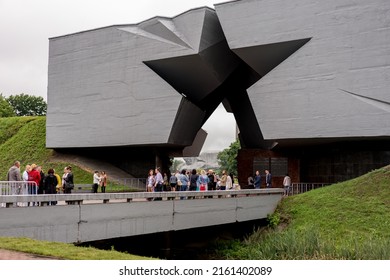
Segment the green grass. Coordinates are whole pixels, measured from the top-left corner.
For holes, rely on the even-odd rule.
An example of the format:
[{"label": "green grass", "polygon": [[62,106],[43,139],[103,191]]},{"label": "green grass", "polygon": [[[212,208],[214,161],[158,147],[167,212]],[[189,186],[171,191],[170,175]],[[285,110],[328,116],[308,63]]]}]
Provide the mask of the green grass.
[{"label": "green grass", "polygon": [[143,257],[119,252],[112,250],[109,251],[101,250],[89,247],[88,248],[75,246],[76,245],[55,242],[39,241],[26,238],[16,238],[0,237],[0,248],[10,250],[17,251],[50,257],[67,260],[151,260],[152,258]]},{"label": "green grass", "polygon": [[[48,169],[52,168],[61,176],[65,167],[71,164],[74,178],[76,184],[92,184],[92,173],[83,169],[71,162],[62,162],[52,161],[54,150],[46,148],[46,117],[14,117],[10,118],[0,118],[0,180],[6,180],[8,170],[17,159],[21,162],[21,172],[23,172],[27,164],[34,164],[41,165],[45,173]],[[116,192],[125,190],[130,191],[138,191],[135,189],[130,189],[114,182],[109,182],[106,192]]]},{"label": "green grass", "polygon": [[352,180],[284,199],[278,207],[274,215],[270,216],[269,221],[275,228],[257,230],[243,242],[236,241],[228,244],[219,244],[218,253],[220,258],[235,259],[382,259],[390,259],[390,167],[386,167],[371,172],[361,177]]},{"label": "green grass", "polygon": [[58,174],[62,175],[64,167],[68,165],[72,165],[72,170],[74,174],[75,182],[82,184],[91,182],[92,174],[72,163],[65,162],[61,163],[57,162],[52,162],[51,159],[54,150],[46,148],[46,117],[13,117],[11,118],[0,118],[0,180],[6,180],[6,177],[8,170],[13,164],[15,160],[19,160],[21,163],[21,172],[24,171],[25,165],[35,163],[42,166],[44,171],[46,171],[50,168],[54,168]]}]

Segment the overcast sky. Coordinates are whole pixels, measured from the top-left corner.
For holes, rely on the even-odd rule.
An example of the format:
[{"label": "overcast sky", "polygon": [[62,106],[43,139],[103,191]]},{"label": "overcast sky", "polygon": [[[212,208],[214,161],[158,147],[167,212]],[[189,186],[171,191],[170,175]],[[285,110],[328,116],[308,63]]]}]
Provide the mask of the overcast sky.
[{"label": "overcast sky", "polygon": [[[129,0],[5,0],[0,0],[0,92],[5,96],[23,93],[40,96],[47,98],[47,75],[49,38],[91,29],[118,24],[131,24],[140,22],[155,16],[163,16],[172,17],[190,9],[205,6],[213,8],[215,3],[226,2],[215,0],[143,0],[137,1]],[[234,141],[235,129],[234,115],[227,113],[221,106],[203,127],[210,134],[202,151],[213,150],[221,150],[227,147]]]}]

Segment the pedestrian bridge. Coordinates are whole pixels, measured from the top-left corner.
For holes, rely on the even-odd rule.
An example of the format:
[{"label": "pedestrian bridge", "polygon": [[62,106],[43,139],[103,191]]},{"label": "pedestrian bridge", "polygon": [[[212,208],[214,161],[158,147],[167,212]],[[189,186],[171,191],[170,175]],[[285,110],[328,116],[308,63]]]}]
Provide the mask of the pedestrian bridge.
[{"label": "pedestrian bridge", "polygon": [[[134,193],[73,194],[37,195],[0,195],[0,214],[1,218],[0,229],[0,236],[25,237],[42,240],[70,243],[78,243],[170,231],[174,231],[262,219],[274,211],[283,194],[283,189],[273,189],[224,191],[190,192],[173,192],[151,193],[140,192]],[[40,206],[26,206],[33,202],[39,202]],[[57,205],[49,205],[51,201],[58,201]],[[161,200],[147,200],[156,198]]]}]

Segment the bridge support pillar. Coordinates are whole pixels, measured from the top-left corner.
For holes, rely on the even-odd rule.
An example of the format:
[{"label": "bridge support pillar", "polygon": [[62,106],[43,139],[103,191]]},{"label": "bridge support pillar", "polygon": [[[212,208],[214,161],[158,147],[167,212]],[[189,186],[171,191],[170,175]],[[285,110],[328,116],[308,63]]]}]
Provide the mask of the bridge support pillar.
[{"label": "bridge support pillar", "polygon": [[169,231],[164,233],[164,238],[163,247],[160,249],[163,254],[163,256],[167,259],[171,259],[172,255],[172,240],[174,233],[173,231]]}]

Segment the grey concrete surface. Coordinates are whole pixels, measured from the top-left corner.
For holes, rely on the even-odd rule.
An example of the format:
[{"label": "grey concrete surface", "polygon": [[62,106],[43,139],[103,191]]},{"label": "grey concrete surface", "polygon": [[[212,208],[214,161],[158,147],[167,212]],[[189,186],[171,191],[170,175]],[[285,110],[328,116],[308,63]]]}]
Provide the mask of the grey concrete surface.
[{"label": "grey concrete surface", "polygon": [[[15,203],[6,208],[0,208],[1,221],[0,226],[0,236],[29,237],[35,239],[71,243],[93,241],[114,238],[202,227],[254,220],[266,218],[268,214],[273,213],[283,194],[283,189],[264,189],[260,190],[222,191],[196,192],[146,193],[126,194],[81,194],[59,195],[17,196],[0,196],[0,203]],[[60,204],[53,206],[17,207],[17,203],[28,201],[48,201],[58,199]],[[163,201],[147,201],[145,197],[163,197]],[[196,199],[180,200],[181,196],[185,197],[192,196],[199,197]],[[62,203],[66,201],[83,202],[79,204],[70,205]],[[203,198],[205,194],[214,196],[214,199]],[[177,197],[173,200],[167,200],[168,197]],[[227,197],[232,195],[238,195],[235,197]],[[218,198],[222,193],[224,197]],[[129,204],[128,199],[133,199]]]},{"label": "grey concrete surface", "polygon": [[[390,127],[388,123],[390,116],[390,96],[388,90],[390,86],[390,2],[386,0],[332,0],[328,1],[312,0],[299,0],[295,1],[283,0],[244,0],[216,5],[217,14],[230,48],[263,77],[247,91],[264,138],[269,140],[362,137],[390,136]],[[277,60],[281,63],[267,73],[263,65],[273,59]],[[311,39],[298,49],[293,48],[292,41]],[[282,49],[288,48],[294,51],[284,60]]]},{"label": "grey concrete surface", "polygon": [[205,134],[197,132],[222,100],[226,108],[235,114],[243,146],[251,148],[271,148],[275,142],[291,141],[297,143],[302,139],[352,139],[390,137],[390,128],[387,124],[390,116],[390,100],[388,92],[390,85],[390,25],[389,20],[390,2],[386,0],[296,0],[243,0],[216,4],[216,11],[209,8],[198,8],[183,13],[173,18],[156,17],[137,24],[111,26],[50,39],[48,80],[47,148],[159,146],[178,156],[177,150],[194,145],[183,153],[187,156],[200,151]]},{"label": "grey concrete surface", "polygon": [[[46,146],[51,148],[98,147],[133,146],[140,145],[167,145],[185,148],[196,142],[195,156],[199,152],[205,139],[204,135],[195,139],[205,120],[205,112],[181,96],[185,90],[191,90],[185,79],[171,80],[172,75],[191,75],[195,78],[203,72],[213,84],[211,88],[218,86],[218,82],[213,75],[206,75],[205,70],[212,74],[200,56],[200,52],[206,52],[225,38],[218,28],[214,28],[217,19],[214,11],[208,8],[198,8],[172,18],[156,17],[137,24],[114,26],[52,38],[49,45],[47,135]],[[197,61],[200,68],[196,69],[191,65],[180,63],[186,59]],[[203,83],[196,83],[201,87],[199,91],[211,89],[203,88]]]}]

